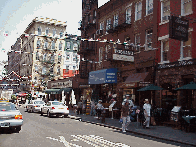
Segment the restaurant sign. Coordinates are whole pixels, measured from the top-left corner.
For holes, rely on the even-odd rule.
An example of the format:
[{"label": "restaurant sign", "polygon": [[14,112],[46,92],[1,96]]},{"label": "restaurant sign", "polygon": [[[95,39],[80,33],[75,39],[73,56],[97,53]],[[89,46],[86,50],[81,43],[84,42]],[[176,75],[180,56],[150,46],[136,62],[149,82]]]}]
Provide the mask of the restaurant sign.
[{"label": "restaurant sign", "polygon": [[132,50],[125,49],[121,48],[123,49],[119,48],[121,49],[115,48],[114,49],[113,60],[118,60],[127,61],[134,62],[134,54]]},{"label": "restaurant sign", "polygon": [[170,17],[169,26],[170,26],[169,29],[169,38],[170,38],[182,41],[188,41],[188,33],[189,25],[189,21],[183,17],[172,16]]},{"label": "restaurant sign", "polygon": [[179,61],[171,63],[163,64],[158,65],[158,69],[170,68],[174,67],[178,67],[183,66],[196,64],[196,61],[194,60],[182,60],[184,61]]},{"label": "restaurant sign", "polygon": [[59,82],[51,83],[51,88],[63,88],[72,87],[72,81],[65,81],[63,82]]}]

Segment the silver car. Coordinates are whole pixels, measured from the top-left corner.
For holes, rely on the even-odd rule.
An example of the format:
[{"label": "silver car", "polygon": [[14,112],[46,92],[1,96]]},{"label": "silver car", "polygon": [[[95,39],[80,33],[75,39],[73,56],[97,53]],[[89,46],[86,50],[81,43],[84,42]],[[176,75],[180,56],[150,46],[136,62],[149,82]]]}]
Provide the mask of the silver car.
[{"label": "silver car", "polygon": [[21,127],[23,123],[23,117],[21,113],[17,108],[15,105],[15,104],[8,102],[0,102],[0,129],[4,128],[7,129],[13,129],[17,132],[19,132],[21,129]]}]

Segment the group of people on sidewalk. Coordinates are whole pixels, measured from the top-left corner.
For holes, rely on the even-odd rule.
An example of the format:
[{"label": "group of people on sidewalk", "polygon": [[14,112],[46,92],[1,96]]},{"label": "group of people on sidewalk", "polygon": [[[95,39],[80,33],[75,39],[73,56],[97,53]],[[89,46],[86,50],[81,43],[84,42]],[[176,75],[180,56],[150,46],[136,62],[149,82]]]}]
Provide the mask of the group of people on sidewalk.
[{"label": "group of people on sidewalk", "polygon": [[[128,94],[127,97],[124,101],[123,100],[121,112],[122,126],[122,132],[126,132],[127,128],[131,121],[130,119],[130,115],[129,115],[134,105],[132,100],[130,100],[130,96]],[[145,99],[143,107],[145,120],[143,124],[143,125],[145,128],[149,128],[150,120],[150,115],[151,105],[149,104],[149,100],[147,99]]]}]

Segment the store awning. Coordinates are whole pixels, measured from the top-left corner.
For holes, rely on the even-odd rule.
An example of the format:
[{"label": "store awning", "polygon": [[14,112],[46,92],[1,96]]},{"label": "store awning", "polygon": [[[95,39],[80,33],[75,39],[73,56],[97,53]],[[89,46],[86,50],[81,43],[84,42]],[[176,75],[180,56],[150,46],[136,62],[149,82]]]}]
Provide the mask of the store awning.
[{"label": "store awning", "polygon": [[111,69],[106,69],[95,71],[93,71],[89,73],[89,77],[88,84],[97,84],[112,83],[117,83],[117,68],[109,68]]},{"label": "store awning", "polygon": [[67,93],[71,91],[73,89],[71,88],[61,88],[59,92],[62,93],[63,90],[65,94],[66,93]]},{"label": "store awning", "polygon": [[60,89],[46,89],[44,92],[48,94],[60,94],[60,92],[61,94]]},{"label": "store awning", "polygon": [[137,73],[129,75],[127,79],[126,78],[125,83],[140,82],[148,82],[148,81],[150,78],[150,76],[148,72],[144,72],[146,73]]}]

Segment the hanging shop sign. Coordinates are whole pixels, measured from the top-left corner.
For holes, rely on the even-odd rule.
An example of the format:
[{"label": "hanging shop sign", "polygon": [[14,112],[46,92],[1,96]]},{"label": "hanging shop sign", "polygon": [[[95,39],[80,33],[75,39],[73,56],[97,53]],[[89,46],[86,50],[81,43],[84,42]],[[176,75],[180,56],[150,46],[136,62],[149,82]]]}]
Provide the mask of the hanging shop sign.
[{"label": "hanging shop sign", "polygon": [[89,73],[89,77],[88,84],[98,84],[113,83],[117,83],[117,68],[109,68],[111,69],[106,69],[95,71],[93,71]]},{"label": "hanging shop sign", "polygon": [[118,60],[127,61],[134,62],[134,54],[132,50],[125,49],[121,48],[123,49],[119,48],[121,49],[115,48],[114,49],[113,60]]},{"label": "hanging shop sign", "polygon": [[59,82],[51,83],[51,88],[59,88],[72,87],[72,81],[65,81],[63,82]]},{"label": "hanging shop sign", "polygon": [[183,66],[192,65],[196,64],[196,61],[194,60],[186,60],[182,61],[179,61],[171,63],[163,64],[158,65],[158,69],[170,68],[174,67],[178,67]]},{"label": "hanging shop sign", "polygon": [[170,38],[182,41],[188,41],[188,33],[189,25],[189,21],[183,17],[171,16],[169,22],[169,38]]}]

